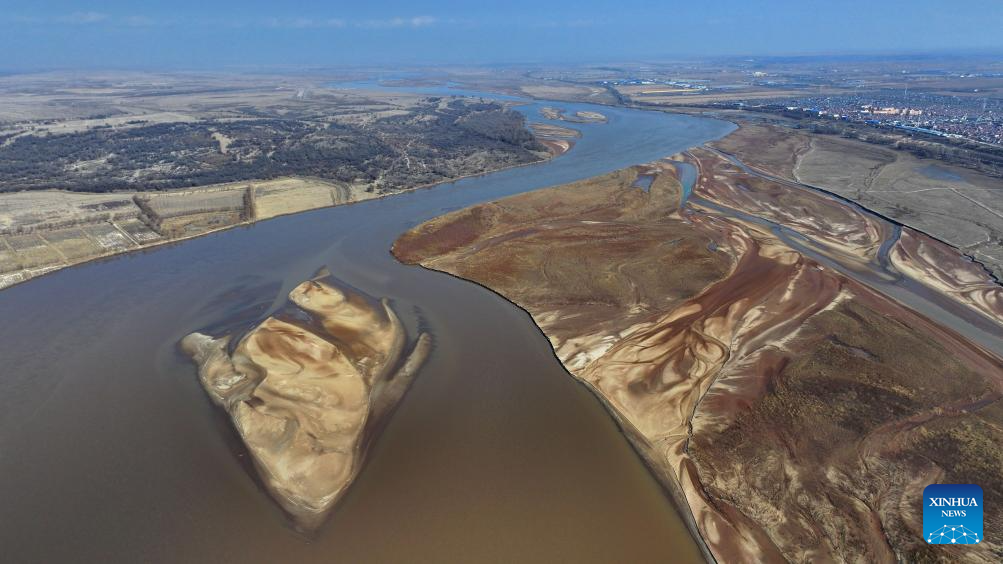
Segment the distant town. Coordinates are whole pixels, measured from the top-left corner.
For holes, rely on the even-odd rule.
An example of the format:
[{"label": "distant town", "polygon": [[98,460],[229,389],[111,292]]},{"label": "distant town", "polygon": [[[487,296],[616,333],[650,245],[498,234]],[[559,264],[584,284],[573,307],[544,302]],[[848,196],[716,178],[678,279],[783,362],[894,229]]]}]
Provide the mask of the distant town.
[{"label": "distant town", "polygon": [[933,135],[965,139],[997,145],[1003,144],[1003,100],[991,98],[956,97],[924,93],[911,93],[904,91],[898,93],[886,92],[854,95],[785,97],[764,100],[728,102],[721,104],[732,106],[778,106],[790,111],[798,111],[825,118],[859,122],[877,126],[886,126]]},{"label": "distant town", "polygon": [[807,117],[837,120],[998,146],[1003,144],[1003,67],[997,57],[918,57],[885,59],[860,57],[811,58],[806,57],[688,61],[640,63],[532,72],[532,77],[558,82],[575,83],[606,91],[619,102],[653,106],[682,106],[737,109],[803,114]]}]

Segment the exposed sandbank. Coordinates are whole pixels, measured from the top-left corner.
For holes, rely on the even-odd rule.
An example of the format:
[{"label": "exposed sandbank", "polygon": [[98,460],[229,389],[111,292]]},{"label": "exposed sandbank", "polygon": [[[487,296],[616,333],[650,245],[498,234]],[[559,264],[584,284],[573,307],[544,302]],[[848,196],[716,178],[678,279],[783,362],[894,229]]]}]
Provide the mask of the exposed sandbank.
[{"label": "exposed sandbank", "polygon": [[300,527],[309,530],[316,528],[348,487],[362,465],[366,442],[383,417],[395,407],[431,348],[430,337],[422,333],[410,347],[401,322],[385,300],[379,302],[338,285],[330,276],[324,275],[298,285],[289,295],[290,304],[252,329],[231,349],[232,336],[213,337],[196,332],[182,339],[181,347],[198,364],[200,381],[214,403],[225,409],[252,457],[263,484]]},{"label": "exposed sandbank", "polygon": [[[398,258],[487,285],[530,312],[569,371],[598,395],[663,482],[684,501],[696,533],[718,561],[782,561],[801,558],[880,561],[945,556],[915,535],[921,513],[914,503],[926,482],[957,480],[997,458],[998,449],[960,457],[930,438],[955,430],[955,440],[989,444],[1002,439],[997,406],[1003,386],[1002,361],[950,330],[795,250],[767,225],[743,217],[762,219],[814,241],[811,247],[851,272],[878,267],[881,245],[891,233],[886,226],[844,203],[788,185],[761,181],[710,152],[695,152],[689,161],[700,168],[694,197],[683,207],[671,163],[663,162],[460,210],[430,221],[401,236],[393,249]],[[989,542],[965,555],[975,561],[992,561]],[[648,191],[634,186],[639,174],[655,176]],[[996,483],[1002,479],[998,470],[977,479]],[[1003,521],[1003,511],[986,516],[993,523]]]}]

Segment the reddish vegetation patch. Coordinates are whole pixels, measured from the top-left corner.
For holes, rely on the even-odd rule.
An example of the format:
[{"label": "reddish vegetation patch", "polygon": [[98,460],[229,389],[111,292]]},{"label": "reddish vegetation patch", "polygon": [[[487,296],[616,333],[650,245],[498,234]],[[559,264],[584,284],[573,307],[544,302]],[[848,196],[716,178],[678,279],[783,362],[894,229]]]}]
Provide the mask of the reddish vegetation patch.
[{"label": "reddish vegetation patch", "polygon": [[737,155],[747,164],[753,167],[787,179],[794,179],[793,171],[800,156],[810,149],[810,138],[806,135],[788,129],[745,123],[736,131],[712,144],[713,146],[731,154]]},{"label": "reddish vegetation patch", "polygon": [[393,252],[403,262],[415,262],[418,257],[443,253],[471,243],[478,237],[480,232],[490,226],[487,222],[490,213],[486,207],[476,207],[466,209],[451,215],[449,222],[429,222],[405,234],[394,243]]},{"label": "reddish vegetation patch", "polygon": [[701,170],[702,180],[695,191],[698,195],[721,205],[766,219],[804,234],[827,245],[833,253],[865,262],[875,260],[882,241],[891,234],[890,225],[847,205],[843,201],[815,192],[795,188],[785,183],[775,182],[745,172],[718,154],[705,150],[693,150],[691,161]]},{"label": "reddish vegetation patch", "polygon": [[[696,202],[678,209],[679,186],[665,162],[511,198],[440,217],[403,236],[394,250],[398,257],[484,283],[526,308],[549,337],[563,363],[614,411],[631,439],[681,503],[688,505],[693,525],[718,561],[877,561],[998,560],[1001,545],[988,542],[976,548],[933,547],[921,542],[921,488],[932,482],[976,479],[985,485],[987,526],[1003,527],[1003,407],[1003,363],[950,331],[794,251],[767,228]],[[691,159],[701,170],[695,196],[783,225],[815,239],[831,259],[859,269],[873,263],[887,227],[834,199],[748,175],[707,150]],[[631,186],[639,173],[656,176],[648,192]],[[917,262],[915,245],[902,251]]]}]

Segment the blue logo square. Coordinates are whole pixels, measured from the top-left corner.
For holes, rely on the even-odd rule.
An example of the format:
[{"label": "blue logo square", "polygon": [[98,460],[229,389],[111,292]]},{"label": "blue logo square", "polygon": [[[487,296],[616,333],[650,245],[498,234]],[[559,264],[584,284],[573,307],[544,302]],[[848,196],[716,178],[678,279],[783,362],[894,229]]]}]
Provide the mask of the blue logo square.
[{"label": "blue logo square", "polygon": [[983,542],[983,491],[980,486],[972,484],[935,484],[927,486],[924,491],[923,532],[924,539],[930,544],[978,544]]}]

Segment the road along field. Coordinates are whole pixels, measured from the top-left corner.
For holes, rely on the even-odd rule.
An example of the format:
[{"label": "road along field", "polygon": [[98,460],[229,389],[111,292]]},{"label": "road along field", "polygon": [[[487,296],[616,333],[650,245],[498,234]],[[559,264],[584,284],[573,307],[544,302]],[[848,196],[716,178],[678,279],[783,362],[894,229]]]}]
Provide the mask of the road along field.
[{"label": "road along field", "polygon": [[91,260],[286,214],[364,200],[379,196],[362,185],[351,185],[310,178],[291,177],[265,181],[234,183],[183,190],[156,192],[132,192],[108,194],[89,194],[47,190],[0,194],[0,289],[57,269]]},{"label": "road along field", "polygon": [[[353,202],[543,160],[567,152],[575,141],[553,126],[538,138],[527,129],[524,115],[498,103],[453,96],[427,96],[398,92],[338,90],[280,77],[261,77],[259,82],[242,77],[166,76],[151,80],[149,76],[114,73],[83,78],[55,73],[0,79],[0,289],[71,264],[282,215]],[[42,106],[25,114],[26,100],[35,100]]]}]

